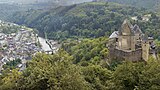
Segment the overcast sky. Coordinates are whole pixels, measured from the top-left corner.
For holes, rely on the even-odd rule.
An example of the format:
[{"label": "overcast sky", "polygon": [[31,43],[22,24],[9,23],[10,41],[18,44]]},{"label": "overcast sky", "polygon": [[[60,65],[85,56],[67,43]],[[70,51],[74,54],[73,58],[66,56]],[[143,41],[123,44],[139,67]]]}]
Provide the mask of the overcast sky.
[{"label": "overcast sky", "polygon": [[49,1],[55,1],[53,0],[0,0],[0,2],[13,2],[26,3],[36,2],[37,1],[42,2],[46,1],[44,2]]},{"label": "overcast sky", "polygon": [[48,2],[49,1],[54,2],[67,3],[79,3],[91,1],[93,0],[0,0],[0,2],[9,2],[22,3],[29,3],[42,2]]}]

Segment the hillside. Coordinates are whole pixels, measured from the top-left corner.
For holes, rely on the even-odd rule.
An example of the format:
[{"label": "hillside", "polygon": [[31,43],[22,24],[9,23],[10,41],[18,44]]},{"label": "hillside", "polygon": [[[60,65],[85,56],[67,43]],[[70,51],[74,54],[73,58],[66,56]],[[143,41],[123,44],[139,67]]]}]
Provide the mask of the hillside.
[{"label": "hillside", "polygon": [[[138,9],[133,7],[122,5],[114,3],[93,2],[87,3],[86,3],[75,5],[59,7],[55,9],[52,9],[47,11],[43,11],[39,10],[39,11],[32,10],[25,12],[23,12],[15,13],[10,21],[20,24],[24,24],[30,27],[38,29],[41,35],[43,35],[46,31],[48,38],[53,39],[64,39],[70,37],[75,37],[73,38],[80,37],[98,37],[106,35],[110,35],[115,29],[119,29],[120,26],[122,22],[125,18],[129,18],[133,16],[141,16],[149,13],[151,13],[147,11],[142,9]],[[148,28],[147,23],[141,28],[145,29]]]},{"label": "hillside", "polygon": [[20,3],[25,4],[29,4],[33,3],[31,4],[35,3],[39,3],[44,2],[42,3],[47,2],[53,1],[51,0],[0,0],[0,2],[5,3]]},{"label": "hillside", "polygon": [[148,9],[152,10],[156,10],[158,5],[160,4],[160,1],[158,0],[108,0],[106,1],[120,3],[121,4],[130,5],[134,6]]},{"label": "hillside", "polygon": [[21,10],[20,6],[14,5],[4,4],[0,4],[0,19],[3,20],[4,20],[10,16],[14,13],[18,11],[22,11]]},{"label": "hillside", "polygon": [[68,45],[63,47],[68,51],[60,50],[56,54],[50,55],[48,55],[40,53],[35,55],[32,60],[27,63],[27,67],[23,72],[19,72],[19,70],[17,69],[9,70],[11,69],[4,70],[2,71],[2,75],[0,75],[0,90],[118,90],[136,90],[134,89],[143,90],[158,90],[160,87],[159,80],[160,82],[160,69],[159,71],[160,64],[159,60],[154,60],[156,59],[151,58],[146,62],[139,62],[135,63],[129,62],[120,62],[120,60],[115,61],[111,64],[107,64],[104,60],[105,57],[107,60],[108,54],[108,49],[106,48],[107,38],[105,37],[100,37],[102,38],[90,39],[86,39],[81,41],[81,43],[77,42],[72,42],[68,43]]},{"label": "hillside", "polygon": [[47,9],[52,8],[57,7],[57,5],[53,3],[43,3],[29,4],[24,4],[10,3],[1,3],[0,1],[0,20],[4,20],[5,21],[9,19],[10,18],[12,18],[12,16],[14,13],[27,11],[30,10],[49,10]]},{"label": "hillside", "polygon": [[[160,38],[160,17],[155,13],[143,8],[136,8],[131,6],[109,2],[98,2],[90,2],[67,6],[61,6],[53,8],[45,6],[44,3],[37,6],[34,4],[24,5],[23,8],[19,7],[12,8],[12,6],[8,8],[6,4],[3,11],[7,10],[6,13],[7,20],[15,23],[13,23],[0,21],[0,67],[0,90],[159,90],[160,88]],[[115,32],[114,38],[107,38],[113,31],[121,29],[120,32]],[[133,28],[131,24],[136,25],[134,24],[140,25]],[[152,41],[150,36],[153,36],[155,40]],[[43,36],[49,39],[44,39],[40,36]],[[136,58],[140,59],[141,61],[136,61]],[[46,48],[50,46],[50,50]],[[66,1],[73,1],[71,0],[63,0]],[[30,29],[26,26],[32,27]],[[39,32],[39,35],[35,34]],[[43,43],[47,44],[49,45],[44,45]],[[52,51],[53,49],[53,53],[49,53]],[[126,57],[132,57],[130,58],[124,58]],[[86,1],[84,0],[79,0],[80,1]],[[54,39],[56,40],[49,40]]]}]

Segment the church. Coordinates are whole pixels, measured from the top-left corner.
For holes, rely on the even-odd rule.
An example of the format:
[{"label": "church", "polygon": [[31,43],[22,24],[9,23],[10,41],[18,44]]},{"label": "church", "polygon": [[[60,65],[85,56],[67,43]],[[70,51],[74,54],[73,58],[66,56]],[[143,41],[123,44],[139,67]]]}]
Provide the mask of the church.
[{"label": "church", "polygon": [[110,35],[109,40],[109,46],[108,44],[109,50],[109,55],[110,59],[127,60],[129,60],[133,62],[142,61],[147,61],[149,57],[149,56],[155,48],[154,41],[153,43],[153,38],[151,37],[149,37],[142,32],[138,25],[134,25],[134,26],[129,22],[130,21],[126,19],[121,26],[121,28],[117,31],[115,31]]}]

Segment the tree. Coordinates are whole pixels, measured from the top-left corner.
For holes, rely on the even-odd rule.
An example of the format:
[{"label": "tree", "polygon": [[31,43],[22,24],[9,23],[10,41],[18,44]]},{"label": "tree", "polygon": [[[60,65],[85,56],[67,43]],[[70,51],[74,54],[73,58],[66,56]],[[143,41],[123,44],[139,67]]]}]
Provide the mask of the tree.
[{"label": "tree", "polygon": [[113,72],[113,77],[112,82],[115,84],[111,87],[119,90],[133,90],[138,86],[140,75],[142,72],[144,68],[145,64],[143,63],[138,63],[127,62],[123,63],[122,65],[120,65],[116,68],[114,74]]},{"label": "tree", "polygon": [[34,57],[33,59],[29,64],[29,66],[25,72],[24,72],[26,76],[19,81],[23,81],[21,82],[19,82],[19,86],[21,89],[38,90],[47,90],[47,89],[51,90],[55,89],[56,90],[76,90],[74,89],[84,90],[89,89],[89,87],[87,83],[84,79],[84,78],[81,73],[80,68],[80,67],[73,64],[72,63],[73,58],[66,53],[67,52],[61,51],[59,53],[52,56],[52,55],[39,54]]},{"label": "tree", "polygon": [[19,88],[18,85],[18,80],[23,77],[20,76],[23,74],[16,69],[15,69],[10,72],[5,74],[7,75],[3,78],[2,79],[2,84],[0,85],[0,89],[3,90],[17,90]]},{"label": "tree", "polygon": [[85,77],[85,80],[91,85],[92,89],[93,90],[108,90],[109,88],[108,89],[109,85],[108,87],[109,83],[109,79],[110,81],[111,79],[112,72],[106,69],[107,68],[102,68],[101,66],[97,65],[90,65],[86,67],[83,67],[82,70]]}]

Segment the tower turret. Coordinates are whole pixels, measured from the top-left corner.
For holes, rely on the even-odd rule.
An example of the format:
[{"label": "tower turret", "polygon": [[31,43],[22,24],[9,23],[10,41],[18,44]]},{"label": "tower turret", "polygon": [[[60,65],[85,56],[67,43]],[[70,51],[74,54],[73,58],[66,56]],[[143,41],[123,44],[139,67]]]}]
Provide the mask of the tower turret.
[{"label": "tower turret", "polygon": [[149,36],[145,35],[143,36],[142,45],[142,59],[146,61],[148,60],[149,56],[149,51],[150,47],[148,37]]}]

